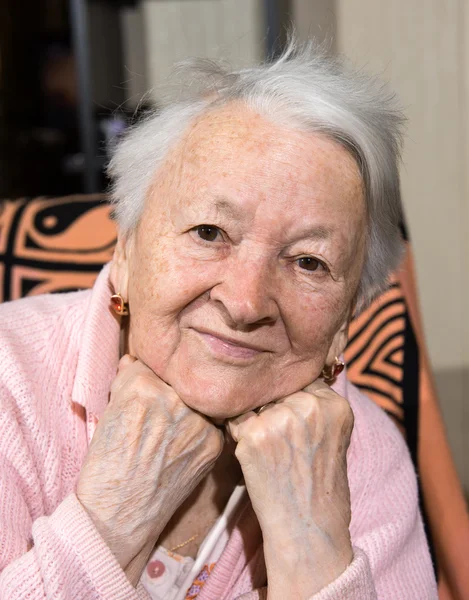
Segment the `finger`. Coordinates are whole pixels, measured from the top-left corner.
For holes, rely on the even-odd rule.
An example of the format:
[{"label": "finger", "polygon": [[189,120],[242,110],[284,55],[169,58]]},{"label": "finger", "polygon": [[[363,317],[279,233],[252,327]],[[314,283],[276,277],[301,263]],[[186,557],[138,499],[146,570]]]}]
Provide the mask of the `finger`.
[{"label": "finger", "polygon": [[167,383],[158,376],[152,369],[139,359],[130,355],[124,355],[119,362],[117,377],[116,378],[124,381],[137,375],[142,374],[148,375],[152,379],[157,382],[166,387],[170,387]]},{"label": "finger", "polygon": [[111,391],[114,395],[124,388],[129,384],[131,384],[135,377],[139,375],[144,375],[159,386],[168,386],[153,371],[137,358],[129,355],[124,355],[120,360],[117,374],[112,384]]},{"label": "finger", "polygon": [[348,401],[320,379],[318,379],[302,389],[303,391],[285,399],[285,403],[298,413],[314,415],[316,419],[322,415],[329,423],[333,422],[345,424],[345,431],[351,432],[353,430],[354,418],[353,411]]},{"label": "finger", "polygon": [[335,406],[341,404],[344,400],[341,396],[327,386],[317,385],[309,385],[303,390],[286,397],[276,403],[277,405],[287,407],[292,410],[295,414],[301,418],[312,417],[318,418],[322,413],[324,417],[333,411]]},{"label": "finger", "polygon": [[125,369],[130,365],[134,363],[137,359],[129,354],[125,354],[120,358],[118,366],[118,372],[120,372]]},{"label": "finger", "polygon": [[262,413],[270,409],[275,407],[275,403],[269,403],[262,406],[254,411],[258,416]]},{"label": "finger", "polygon": [[339,395],[321,380],[316,380],[301,390],[276,401],[276,405],[280,407],[285,406],[293,410],[295,414],[301,418],[317,414],[325,407],[327,403],[341,398]]},{"label": "finger", "polygon": [[303,389],[304,392],[312,394],[316,394],[318,392],[328,392],[333,394],[337,393],[327,384],[323,380],[318,378]]},{"label": "finger", "polygon": [[257,414],[253,411],[248,412],[243,414],[228,421],[227,424],[228,429],[231,436],[235,442],[239,442],[239,434],[240,426],[248,420],[253,418],[257,418]]}]

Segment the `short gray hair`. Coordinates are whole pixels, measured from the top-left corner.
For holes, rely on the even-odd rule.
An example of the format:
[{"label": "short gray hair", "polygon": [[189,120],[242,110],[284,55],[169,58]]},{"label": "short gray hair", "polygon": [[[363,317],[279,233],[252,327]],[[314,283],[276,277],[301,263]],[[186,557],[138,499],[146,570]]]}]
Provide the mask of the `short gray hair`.
[{"label": "short gray hair", "polygon": [[153,111],[129,131],[115,147],[108,169],[112,181],[111,196],[117,221],[122,232],[130,232],[137,224],[143,211],[145,199],[156,170],[163,162],[168,152],[183,136],[190,123],[203,113],[232,101],[241,100],[249,107],[277,123],[305,131],[320,132],[344,146],[355,158],[362,174],[368,215],[368,228],[366,256],[357,294],[357,311],[364,307],[387,286],[390,273],[399,265],[402,252],[400,225],[402,218],[399,173],[400,152],[404,119],[394,96],[383,83],[374,78],[345,66],[342,60],[328,56],[324,49],[311,42],[301,46],[291,39],[284,53],[275,60],[254,67],[231,71],[211,60],[191,59],[179,64],[178,72],[184,74],[179,98],[158,111]]}]

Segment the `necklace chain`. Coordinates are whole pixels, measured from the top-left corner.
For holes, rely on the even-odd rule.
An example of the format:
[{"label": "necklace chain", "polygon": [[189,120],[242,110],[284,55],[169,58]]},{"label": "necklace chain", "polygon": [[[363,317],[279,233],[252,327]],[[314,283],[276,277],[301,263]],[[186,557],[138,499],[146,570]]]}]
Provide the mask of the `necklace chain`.
[{"label": "necklace chain", "polygon": [[198,537],[198,534],[195,535],[183,542],[175,546],[168,551],[171,553],[172,553],[181,548],[185,546],[194,540]]}]

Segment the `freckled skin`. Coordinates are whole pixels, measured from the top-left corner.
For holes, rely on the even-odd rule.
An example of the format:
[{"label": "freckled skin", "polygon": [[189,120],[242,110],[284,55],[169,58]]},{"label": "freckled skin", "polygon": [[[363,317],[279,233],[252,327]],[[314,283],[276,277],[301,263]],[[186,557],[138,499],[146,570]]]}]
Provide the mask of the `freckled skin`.
[{"label": "freckled skin", "polygon": [[[360,174],[354,159],[340,145],[319,134],[304,133],[276,125],[243,106],[234,103],[197,118],[154,177],[139,226],[123,244],[124,258],[116,267],[115,281],[128,281],[128,299],[131,313],[128,349],[171,386],[186,404],[205,415],[222,419],[237,415],[302,389],[318,377],[326,361],[330,363],[345,345],[347,325],[364,258],[366,213]],[[220,360],[209,351],[197,332],[200,328],[265,349],[246,364]],[[193,228],[204,223],[217,227],[223,232],[214,242],[203,241]],[[313,256],[328,265],[311,272],[299,266],[298,257]],[[333,230],[327,239],[305,239],[305,232],[319,226]],[[216,198],[223,198],[227,209],[214,209]]]}]

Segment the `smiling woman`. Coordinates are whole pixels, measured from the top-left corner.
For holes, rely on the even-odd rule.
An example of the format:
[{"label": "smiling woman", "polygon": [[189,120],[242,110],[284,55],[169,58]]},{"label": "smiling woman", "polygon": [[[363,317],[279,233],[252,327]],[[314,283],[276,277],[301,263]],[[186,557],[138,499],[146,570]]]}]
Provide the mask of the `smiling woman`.
[{"label": "smiling woman", "polygon": [[[127,351],[144,362],[175,390],[185,404],[211,417],[229,418],[283,397],[310,384],[344,349],[351,310],[363,267],[367,218],[360,173],[355,161],[343,147],[323,135],[279,127],[244,106],[231,103],[205,113],[194,122],[155,175],[136,232],[121,235],[110,280],[124,294],[132,308]],[[224,198],[222,205],[212,198]]]},{"label": "smiling woman", "polygon": [[[297,50],[293,42],[285,55],[273,63],[229,74],[201,62],[186,68],[206,83],[194,98],[171,105],[131,131],[116,149],[110,167],[119,237],[113,259],[90,292],[32,299],[1,307],[5,330],[2,341],[5,430],[24,440],[21,452],[10,452],[1,475],[8,505],[21,504],[21,517],[13,522],[2,509],[2,545],[8,547],[0,581],[1,598],[188,598],[351,599],[436,598],[435,583],[418,507],[415,476],[402,438],[388,418],[340,375],[350,317],[386,285],[386,278],[400,258],[398,152],[401,117],[383,86],[361,75],[352,74],[310,46]],[[34,472],[34,483],[20,474]]]}]

